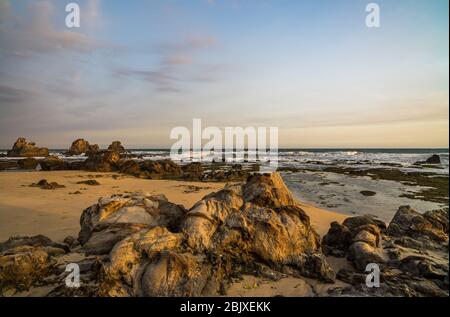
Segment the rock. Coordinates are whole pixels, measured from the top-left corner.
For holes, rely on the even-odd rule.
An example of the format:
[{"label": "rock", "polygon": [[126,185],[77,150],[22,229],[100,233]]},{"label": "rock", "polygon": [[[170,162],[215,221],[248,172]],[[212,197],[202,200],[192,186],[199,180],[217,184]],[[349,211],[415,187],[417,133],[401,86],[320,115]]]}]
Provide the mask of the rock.
[{"label": "rock", "polygon": [[[330,228],[327,234],[323,238],[322,243],[322,247],[325,253],[326,254],[344,256],[346,251],[350,245],[352,241],[352,235],[349,229],[344,225],[342,225],[335,221],[331,223]],[[340,251],[342,252],[336,252],[335,250]]]},{"label": "rock", "polygon": [[[402,237],[407,236],[414,239],[421,239],[427,237],[436,242],[441,243],[448,243],[448,216],[445,221],[445,212],[432,212],[427,214],[427,216],[422,215],[414,210],[409,206],[401,206],[398,210],[388,227],[387,232],[390,236],[397,237]],[[447,229],[445,229],[446,225]]]},{"label": "rock", "polygon": [[193,162],[186,165],[182,166],[183,177],[184,179],[195,180],[202,180],[203,176],[203,168],[201,163],[199,162]]},{"label": "rock", "polygon": [[365,242],[358,241],[354,243],[349,247],[348,252],[347,259],[353,262],[356,268],[361,271],[365,271],[366,265],[370,263],[374,263],[380,265],[386,262],[382,256],[381,251]]},{"label": "rock", "polygon": [[407,256],[401,260],[400,267],[402,271],[411,273],[411,274],[429,279],[441,280],[443,283],[448,275],[448,263],[445,265],[439,264],[434,261],[430,258],[422,256]]},{"label": "rock", "polygon": [[63,242],[69,246],[71,248],[75,247],[79,245],[79,243],[75,237],[71,236],[66,236],[68,237],[64,238]]},{"label": "rock", "polygon": [[7,151],[7,156],[10,157],[31,157],[48,156],[49,152],[47,148],[40,148],[35,146],[35,143],[31,142],[30,143],[26,142],[26,139],[20,136],[14,144],[12,150]]},{"label": "rock", "polygon": [[66,151],[66,155],[80,155],[84,153],[89,154],[95,154],[99,149],[98,144],[90,145],[89,142],[83,139],[78,139],[74,141],[73,141],[71,146],[67,152]]},{"label": "rock", "polygon": [[42,235],[38,235],[34,236],[19,236],[11,237],[4,242],[0,243],[0,253],[8,250],[14,248],[21,246],[36,246],[58,248],[63,250],[66,252],[70,251],[68,247],[62,244],[53,241],[47,237]]},{"label": "rock", "polygon": [[448,235],[449,233],[449,212],[448,208],[446,209],[428,211],[424,214],[423,215],[433,226],[435,228],[442,231],[446,234]]},{"label": "rock", "polygon": [[145,161],[140,164],[141,171],[145,173],[148,178],[176,178],[182,176],[182,171],[180,166],[169,159],[164,160],[150,161]]},{"label": "rock", "polygon": [[440,156],[436,154],[435,154],[430,157],[426,159],[425,163],[428,164],[439,164],[441,163]]},{"label": "rock", "polygon": [[19,164],[15,161],[0,161],[0,170],[16,169],[19,168]]},{"label": "rock", "polygon": [[375,196],[376,194],[376,192],[367,190],[364,190],[359,192],[364,196]]},{"label": "rock", "polygon": [[32,187],[38,187],[42,189],[51,190],[59,188],[63,188],[66,186],[62,185],[61,185],[55,182],[48,182],[47,180],[43,179],[38,182],[39,183],[34,183],[29,186]]},{"label": "rock", "polygon": [[35,284],[41,282],[54,271],[56,263],[53,257],[69,252],[69,248],[65,245],[57,243],[42,235],[30,237],[22,236],[12,237],[6,241],[0,244],[0,296],[9,290],[23,291],[28,289]]},{"label": "rock", "polygon": [[68,170],[70,167],[69,163],[55,156],[50,156],[40,162],[41,169],[45,171]]},{"label": "rock", "polygon": [[309,218],[295,202],[277,173],[252,177],[247,183],[227,186],[222,190],[206,196],[187,212],[183,207],[168,202],[165,197],[134,193],[127,196],[116,196],[100,199],[98,203],[84,211],[80,219],[81,230],[78,238],[87,254],[109,254],[109,260],[102,262],[101,271],[98,275],[99,295],[106,296],[216,296],[224,293],[231,278],[246,270],[263,266],[279,271],[291,271],[295,274],[318,279],[324,282],[331,282],[335,279],[334,273],[319,250],[320,238],[311,226]]},{"label": "rock", "polygon": [[24,159],[18,160],[18,164],[21,169],[36,169],[36,168],[39,163],[36,159],[32,157],[29,157]]},{"label": "rock", "polygon": [[[182,206],[171,203],[163,196],[158,195],[140,194],[137,193],[130,196],[123,197],[121,196],[114,196],[110,198],[103,198],[99,199],[98,204],[92,206],[83,211],[80,221],[81,229],[78,239],[82,245],[86,244],[94,231],[98,232],[105,231],[108,226],[116,224],[135,224],[149,227],[160,226],[164,226],[173,229],[177,229],[186,211]],[[113,229],[113,235],[117,235],[121,228]],[[123,227],[132,232],[135,228]],[[123,234],[128,236],[128,233]]]},{"label": "rock", "polygon": [[77,184],[83,184],[93,186],[97,186],[101,184],[96,180],[94,179],[90,179],[88,180],[78,181]]},{"label": "rock", "polygon": [[117,164],[120,159],[120,154],[116,152],[110,151],[100,151],[91,155],[85,160],[84,165],[84,169],[92,171],[103,172],[109,172],[113,171],[118,170]]},{"label": "rock", "polygon": [[142,171],[140,166],[138,162],[134,160],[128,159],[120,159],[117,164],[118,168],[121,173],[126,174],[132,175],[137,177],[141,176]]},{"label": "rock", "polygon": [[19,246],[0,253],[0,294],[1,294],[8,289],[14,289],[20,291],[27,290],[35,283],[43,280],[46,276],[50,274],[56,262],[52,260],[50,255],[46,247],[23,246]]},{"label": "rock", "polygon": [[125,153],[126,151],[124,147],[122,146],[120,141],[114,141],[108,146],[108,150],[119,153]]}]

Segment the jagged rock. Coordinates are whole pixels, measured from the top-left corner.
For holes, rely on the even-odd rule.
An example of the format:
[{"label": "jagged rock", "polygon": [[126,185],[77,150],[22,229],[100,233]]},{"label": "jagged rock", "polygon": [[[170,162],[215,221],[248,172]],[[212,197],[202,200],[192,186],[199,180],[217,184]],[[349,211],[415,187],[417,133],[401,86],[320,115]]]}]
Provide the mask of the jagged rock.
[{"label": "jagged rock", "polygon": [[115,152],[121,153],[125,153],[126,151],[124,147],[122,146],[120,141],[114,141],[108,146],[108,150]]},{"label": "jagged rock", "polygon": [[36,169],[36,168],[39,163],[36,159],[32,157],[27,157],[29,158],[22,159],[17,162],[18,164],[21,169]]},{"label": "jagged rock", "polygon": [[85,160],[84,165],[84,169],[92,171],[103,172],[109,172],[113,171],[118,170],[117,164],[120,159],[120,154],[116,152],[110,151],[100,151],[91,155]]},{"label": "jagged rock", "polygon": [[88,154],[93,154],[99,150],[98,144],[90,145],[89,142],[83,139],[78,139],[74,141],[73,141],[70,148],[69,149],[66,153],[66,155],[80,155],[84,153]]},{"label": "jagged rock", "polygon": [[433,225],[433,227],[437,230],[442,230],[445,234],[449,235],[449,212],[448,208],[446,209],[428,211],[422,215]]},{"label": "jagged rock", "polygon": [[435,212],[428,213],[427,216],[422,215],[414,210],[409,206],[401,206],[398,210],[388,227],[387,232],[390,236],[397,237],[403,237],[407,236],[419,240],[427,237],[436,242],[441,243],[448,243],[448,210],[447,213],[447,218],[445,221],[445,213]]},{"label": "jagged rock", "polygon": [[48,156],[49,152],[47,148],[40,148],[36,146],[34,142],[26,142],[26,139],[20,136],[14,144],[12,150],[7,151],[7,156],[10,157],[29,157]]},{"label": "jagged rock", "polygon": [[411,273],[411,274],[429,279],[441,280],[443,283],[448,275],[448,264],[444,265],[437,263],[428,257],[420,256],[407,256],[401,260],[400,267],[402,271]]},{"label": "jagged rock", "polygon": [[69,163],[55,156],[50,156],[40,162],[41,169],[45,171],[68,170],[70,167]]}]

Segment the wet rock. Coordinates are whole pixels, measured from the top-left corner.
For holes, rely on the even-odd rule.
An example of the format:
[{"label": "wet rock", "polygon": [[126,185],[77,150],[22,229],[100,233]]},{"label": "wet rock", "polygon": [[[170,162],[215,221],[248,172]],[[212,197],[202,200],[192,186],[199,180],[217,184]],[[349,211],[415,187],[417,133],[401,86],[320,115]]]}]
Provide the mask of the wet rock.
[{"label": "wet rock", "polygon": [[79,243],[77,239],[75,237],[71,236],[68,236],[64,238],[63,242],[71,248],[73,248],[79,245]]},{"label": "wet rock", "polygon": [[436,154],[435,154],[430,157],[426,159],[425,163],[428,164],[439,164],[441,163],[440,156]]},{"label": "wet rock", "polygon": [[0,161],[0,170],[16,169],[19,168],[19,164],[15,161]]},{"label": "wet rock", "polygon": [[114,141],[108,146],[108,150],[119,153],[125,153],[126,151],[124,147],[122,146],[120,141]]},{"label": "wet rock", "polygon": [[34,142],[27,142],[25,138],[21,137],[17,139],[17,140],[14,144],[12,149],[7,152],[7,156],[10,157],[31,157],[48,156],[49,152],[47,148],[40,148],[36,146]]}]

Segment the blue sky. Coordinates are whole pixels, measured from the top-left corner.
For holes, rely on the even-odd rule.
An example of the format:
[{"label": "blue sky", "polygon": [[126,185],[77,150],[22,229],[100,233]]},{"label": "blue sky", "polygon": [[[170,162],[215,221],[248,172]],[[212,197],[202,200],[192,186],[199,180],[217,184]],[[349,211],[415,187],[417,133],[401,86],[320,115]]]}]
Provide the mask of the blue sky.
[{"label": "blue sky", "polygon": [[16,1],[0,0],[0,148],[9,148],[18,136],[24,136],[48,147],[66,147],[76,138],[83,137],[94,143],[105,145],[118,138],[128,147],[169,147],[169,131],[176,126],[192,126],[192,118],[201,118],[204,126],[279,126],[279,142],[281,147],[448,147],[448,0],[414,1],[399,0],[375,1],[381,8],[381,28],[369,29],[365,24],[367,1],[355,0],[267,0],[117,1],[92,0],[76,1],[81,7],[81,28],[66,29],[64,7],[70,1]]}]

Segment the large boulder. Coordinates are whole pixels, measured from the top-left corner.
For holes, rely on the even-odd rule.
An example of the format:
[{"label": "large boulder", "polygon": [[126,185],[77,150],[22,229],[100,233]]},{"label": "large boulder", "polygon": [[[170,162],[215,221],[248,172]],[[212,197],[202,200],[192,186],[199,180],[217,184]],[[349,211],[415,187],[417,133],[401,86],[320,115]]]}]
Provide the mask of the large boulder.
[{"label": "large boulder", "polygon": [[74,141],[73,141],[70,148],[69,149],[66,154],[69,155],[80,155],[84,153],[91,154],[96,153],[99,149],[99,148],[97,144],[90,145],[89,142],[83,139],[78,139]]},{"label": "large boulder", "polygon": [[125,153],[126,151],[124,147],[122,146],[120,141],[114,141],[108,146],[108,150],[120,153]]},{"label": "large boulder", "polygon": [[28,158],[18,160],[18,164],[21,169],[36,169],[36,168],[39,163],[39,161],[32,157],[26,157]]},{"label": "large boulder", "polygon": [[35,157],[48,156],[49,152],[47,148],[40,148],[36,146],[34,142],[27,142],[25,138],[21,137],[17,139],[17,140],[14,144],[12,149],[7,152],[7,156],[10,157]]},{"label": "large boulder", "polygon": [[436,154],[433,155],[426,159],[425,163],[428,164],[439,164],[441,163],[440,156]]}]

